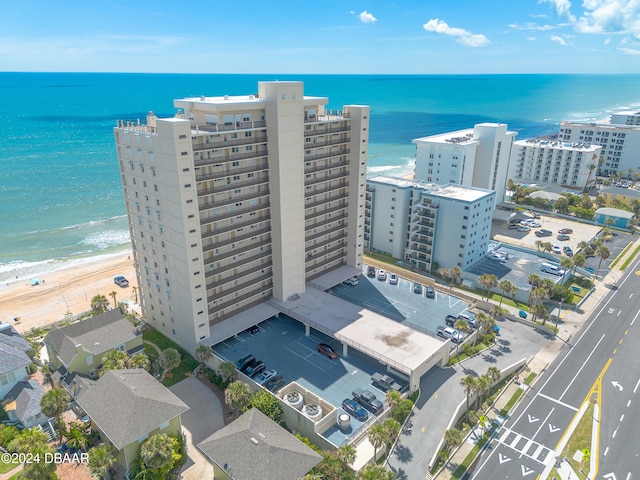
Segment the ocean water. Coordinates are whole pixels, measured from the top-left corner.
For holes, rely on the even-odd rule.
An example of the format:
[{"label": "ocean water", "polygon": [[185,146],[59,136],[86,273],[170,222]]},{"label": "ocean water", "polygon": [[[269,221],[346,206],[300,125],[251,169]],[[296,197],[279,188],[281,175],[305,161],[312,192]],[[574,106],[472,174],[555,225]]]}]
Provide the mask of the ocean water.
[{"label": "ocean water", "polygon": [[173,98],[198,95],[246,94],[257,91],[257,82],[263,80],[300,80],[305,82],[305,94],[330,97],[330,108],[339,109],[346,104],[366,104],[371,105],[369,174],[403,175],[412,171],[415,148],[410,140],[418,137],[471,127],[476,123],[486,121],[506,123],[523,138],[556,132],[561,120],[599,121],[618,110],[640,109],[640,75],[314,75],[205,75],[34,73],[0,73],[0,281],[17,276],[23,277],[57,268],[69,262],[80,262],[88,256],[107,255],[129,248],[128,232],[112,129],[117,120],[143,120],[150,109],[160,116],[174,116]]}]

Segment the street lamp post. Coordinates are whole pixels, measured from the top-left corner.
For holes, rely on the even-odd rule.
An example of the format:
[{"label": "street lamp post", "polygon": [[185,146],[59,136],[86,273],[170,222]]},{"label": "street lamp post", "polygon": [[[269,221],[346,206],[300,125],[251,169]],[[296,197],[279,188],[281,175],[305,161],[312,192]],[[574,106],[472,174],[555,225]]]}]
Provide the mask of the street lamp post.
[{"label": "street lamp post", "polygon": [[556,320],[556,324],[555,335],[557,336],[558,331],[558,327],[561,314],[561,311],[563,300],[562,298],[558,303],[558,311]]}]

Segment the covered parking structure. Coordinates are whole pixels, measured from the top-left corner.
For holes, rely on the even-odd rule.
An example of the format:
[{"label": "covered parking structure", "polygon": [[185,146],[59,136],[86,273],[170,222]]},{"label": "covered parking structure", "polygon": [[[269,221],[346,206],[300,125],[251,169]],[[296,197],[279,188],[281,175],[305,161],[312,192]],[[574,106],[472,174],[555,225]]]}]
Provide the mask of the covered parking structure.
[{"label": "covered parking structure", "polygon": [[444,366],[449,362],[450,342],[441,340],[416,331],[375,312],[351,303],[309,285],[307,290],[296,299],[284,301],[271,300],[267,302],[280,311],[304,324],[308,336],[312,327],[340,341],[343,347],[343,355],[347,355],[350,347],[362,352],[386,365],[389,372],[405,377],[408,381],[410,392],[419,388],[420,378],[435,365]]}]

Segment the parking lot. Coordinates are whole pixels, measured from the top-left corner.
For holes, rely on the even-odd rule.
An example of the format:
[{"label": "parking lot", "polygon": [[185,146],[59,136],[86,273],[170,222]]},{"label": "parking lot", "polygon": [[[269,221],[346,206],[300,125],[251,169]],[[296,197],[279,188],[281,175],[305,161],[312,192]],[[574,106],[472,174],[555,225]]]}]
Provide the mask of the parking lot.
[{"label": "parking lot", "polygon": [[456,316],[466,310],[468,305],[461,299],[436,290],[434,298],[426,298],[426,288],[421,288],[421,293],[414,293],[414,283],[399,276],[398,285],[390,285],[388,277],[383,281],[376,278],[368,278],[364,272],[359,283],[355,286],[340,284],[329,291],[334,295],[378,313],[418,331],[435,336],[436,327],[444,325],[444,320],[447,315],[452,315]]},{"label": "parking lot", "polygon": [[[351,393],[354,388],[369,389],[384,404],[385,392],[371,385],[370,376],[376,372],[386,373],[384,368],[379,362],[351,348],[347,357],[340,355],[338,359],[332,360],[320,354],[316,349],[319,342],[328,343],[341,353],[343,348],[338,341],[312,329],[310,336],[305,336],[305,329],[303,324],[281,313],[280,317],[275,317],[260,323],[258,331],[253,334],[243,332],[218,344],[213,347],[214,352],[223,359],[235,362],[248,353],[265,363],[267,369],[273,369],[285,378],[286,384],[294,381],[336,407],[341,408],[342,401],[347,398],[352,398]],[[323,434],[338,446],[344,443],[348,437],[360,429],[363,423],[351,417],[352,429],[342,433],[337,427],[331,429]],[[405,385],[406,381],[396,379]]]}]

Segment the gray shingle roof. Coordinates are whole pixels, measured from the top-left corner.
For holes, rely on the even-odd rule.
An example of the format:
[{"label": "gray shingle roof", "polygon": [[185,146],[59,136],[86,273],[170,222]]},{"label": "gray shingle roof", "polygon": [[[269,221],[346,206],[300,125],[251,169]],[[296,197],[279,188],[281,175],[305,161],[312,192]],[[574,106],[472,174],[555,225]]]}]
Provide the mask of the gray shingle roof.
[{"label": "gray shingle roof", "polygon": [[108,437],[118,450],[133,442],[161,425],[186,411],[189,407],[145,370],[140,369],[108,370],[93,386],[83,390],[76,399],[81,407]]},{"label": "gray shingle roof", "polygon": [[26,352],[30,351],[31,347],[27,341],[23,339],[17,331],[10,324],[0,324],[0,374],[4,374],[27,366],[32,362]]},{"label": "gray shingle roof", "polygon": [[208,458],[222,469],[226,469],[234,480],[298,480],[308,473],[311,469],[321,461],[321,456],[254,407],[232,423],[201,442],[198,447]]},{"label": "gray shingle roof", "polygon": [[23,424],[28,420],[41,412],[40,401],[45,392],[36,380],[32,380],[18,382],[8,393],[5,397],[15,400],[16,404],[16,415]]},{"label": "gray shingle roof", "polygon": [[53,345],[58,356],[63,363],[68,367],[76,354],[76,345],[81,344],[86,351],[93,355],[99,355],[127,342],[136,336],[137,331],[121,310],[117,308],[71,325],[50,331],[45,340]]}]

